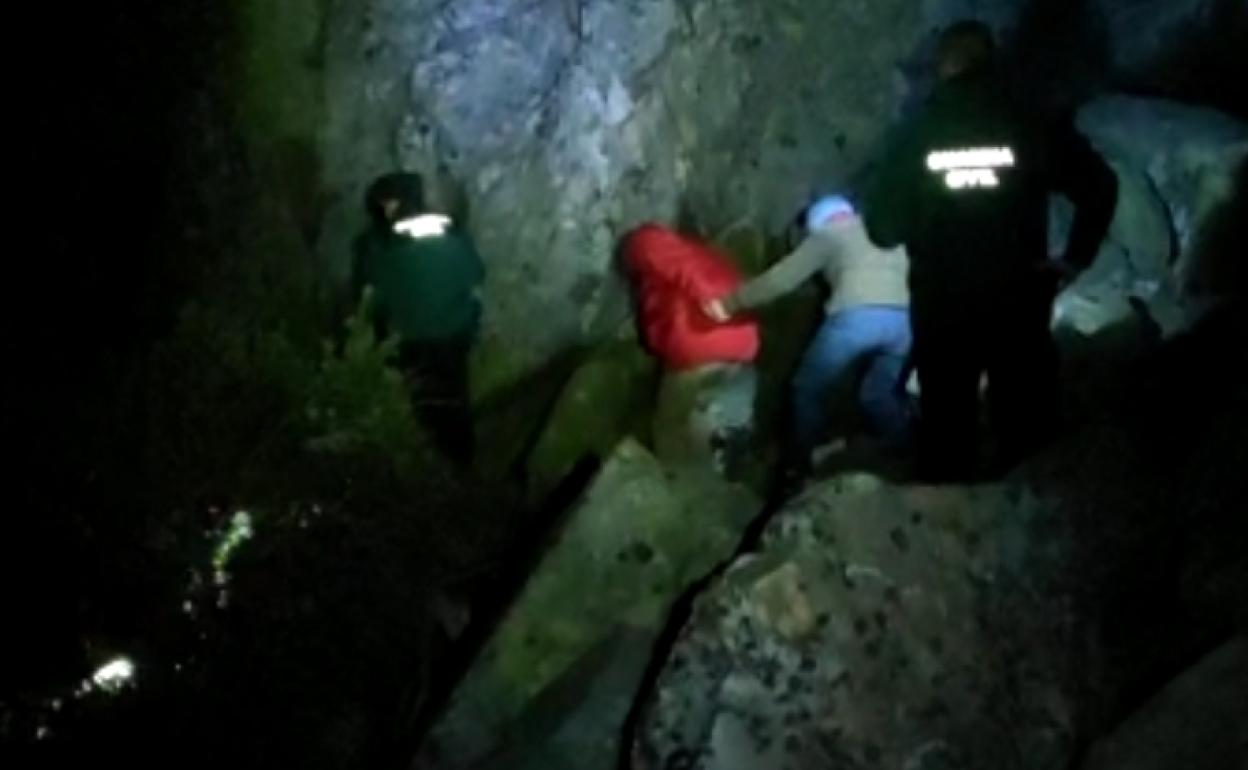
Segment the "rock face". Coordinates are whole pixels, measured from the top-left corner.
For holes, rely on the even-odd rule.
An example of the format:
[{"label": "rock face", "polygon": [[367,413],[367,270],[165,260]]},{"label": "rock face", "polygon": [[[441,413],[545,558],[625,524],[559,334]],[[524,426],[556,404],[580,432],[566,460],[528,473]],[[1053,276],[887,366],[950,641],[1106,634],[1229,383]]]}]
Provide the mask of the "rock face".
[{"label": "rock face", "polygon": [[758,503],[751,495],[707,476],[687,477],[668,473],[634,440],[621,443],[563,527],[475,663],[431,735],[420,757],[425,766],[447,770],[458,767],[559,769],[613,768],[625,719],[671,605],[686,588],[731,554],[747,521],[757,512]]},{"label": "rock face", "polygon": [[698,603],[659,680],[633,754],[635,768],[703,768],[721,770],[846,767],[1064,768],[1074,739],[1070,686],[1053,653],[1069,634],[1069,614],[1040,600],[1018,576],[1034,566],[1036,553],[1023,533],[1048,516],[1044,505],[1004,486],[970,490],[896,489],[867,476],[845,476],[808,491],[771,522],[759,554],[743,558]]},{"label": "rock face", "polygon": [[486,334],[478,380],[483,391],[508,382],[562,349],[613,328],[627,311],[624,289],[612,265],[617,236],[644,219],[673,219],[682,207],[708,234],[742,218],[774,230],[791,216],[815,186],[845,179],[865,158],[900,101],[897,65],[913,51],[922,32],[921,12],[908,0],[822,0],[813,3],[713,2],[706,0],[473,0],[451,4],[429,0],[376,0],[368,4],[334,4],[325,20],[328,124],[323,140],[329,201],[322,251],[328,265],[342,272],[350,236],[361,220],[359,196],[370,177],[396,165],[424,172],[467,195],[470,228],[488,264]]},{"label": "rock face", "polygon": [[587,455],[606,458],[624,436],[631,433],[638,437],[646,432],[636,430],[652,406],[658,372],[656,361],[633,340],[619,340],[600,346],[572,375],[563,389],[536,444],[527,459],[527,479],[533,492],[539,495],[544,494],[565,477],[577,462]]},{"label": "rock face", "polygon": [[1036,79],[1073,66],[1072,76],[1056,89],[1116,81],[1164,92],[1170,41],[1197,44],[1229,38],[1226,4],[1207,0],[1098,1],[1087,4],[1080,25],[1067,9],[1033,13],[1024,9],[1058,5],[1011,0],[815,0],[806,3],[738,0],[375,0],[352,3],[305,0],[279,10],[258,2],[239,3],[241,100],[255,157],[284,197],[302,239],[316,245],[330,285],[343,283],[351,239],[364,220],[360,197],[372,177],[398,167],[426,174],[435,204],[464,218],[488,264],[486,333],[473,378],[483,396],[496,393],[564,351],[608,335],[627,312],[626,293],[612,263],[617,236],[642,220],[687,218],[705,237],[737,224],[774,236],[814,190],[852,186],[890,122],[922,96],[930,79],[924,74],[935,28],[961,17],[989,20],[1005,43],[1032,51]]},{"label": "rock face", "polygon": [[1217,77],[1216,62],[1208,60],[1211,53],[1233,45],[1236,25],[1241,36],[1244,32],[1244,22],[1248,17],[1242,4],[1220,2],[1215,0],[1093,0],[1089,5],[1099,41],[1099,54],[1112,77],[1117,81],[1156,92],[1172,92],[1194,85],[1189,81],[1198,77]]},{"label": "rock face", "polygon": [[1234,288],[1231,281],[1213,279],[1221,270],[1216,258],[1235,250],[1217,242],[1218,231],[1236,193],[1236,174],[1248,156],[1248,125],[1213,110],[1190,107],[1171,102],[1110,95],[1091,102],[1079,113],[1079,126],[1114,167],[1119,177],[1119,200],[1109,238],[1095,264],[1057,302],[1057,323],[1087,337],[1116,324],[1152,321],[1161,336],[1168,337],[1190,326],[1209,306]]},{"label": "rock face", "polygon": [[752,436],[757,377],[754,367],[728,364],[699,367],[691,370],[664,373],[654,417],[653,432],[656,457],[668,467],[692,467],[705,469],[735,479],[743,466]]},{"label": "rock face", "polygon": [[1217,287],[1199,287],[1196,260],[1200,235],[1209,224],[1210,217],[1233,196],[1238,168],[1248,156],[1248,125],[1218,112],[1164,101],[1110,95],[1088,105],[1079,116],[1079,125],[1110,158],[1144,176],[1168,215],[1173,240],[1170,256],[1180,288],[1185,294],[1195,289],[1213,290]]},{"label": "rock face", "polygon": [[1168,770],[1172,768],[1190,768],[1194,770],[1216,770],[1248,767],[1248,733],[1244,729],[1244,708],[1248,701],[1248,640],[1240,637],[1225,644],[1170,684],[1111,735],[1097,742],[1083,766],[1084,770]]}]

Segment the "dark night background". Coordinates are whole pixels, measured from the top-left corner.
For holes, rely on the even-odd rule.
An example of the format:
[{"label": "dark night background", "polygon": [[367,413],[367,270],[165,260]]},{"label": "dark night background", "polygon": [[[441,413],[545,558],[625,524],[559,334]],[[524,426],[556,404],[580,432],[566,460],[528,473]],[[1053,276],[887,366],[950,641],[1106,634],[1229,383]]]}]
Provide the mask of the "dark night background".
[{"label": "dark night background", "polygon": [[28,150],[14,156],[23,193],[13,222],[20,235],[14,245],[7,316],[5,424],[12,448],[10,471],[17,494],[14,506],[28,512],[5,523],[26,530],[5,539],[17,558],[41,578],[8,583],[18,604],[33,615],[20,614],[23,633],[8,637],[21,645],[21,676],[43,677],[56,651],[73,650],[74,607],[83,589],[84,552],[72,522],[91,498],[83,483],[90,463],[83,451],[85,424],[93,399],[108,388],[106,367],[149,342],[168,325],[179,287],[158,284],[163,232],[168,229],[169,198],[178,194],[165,173],[168,158],[178,150],[178,107],[186,84],[203,78],[203,59],[179,43],[171,13],[136,5],[127,10],[93,7],[62,14],[49,7],[24,23],[46,42],[25,84]]}]

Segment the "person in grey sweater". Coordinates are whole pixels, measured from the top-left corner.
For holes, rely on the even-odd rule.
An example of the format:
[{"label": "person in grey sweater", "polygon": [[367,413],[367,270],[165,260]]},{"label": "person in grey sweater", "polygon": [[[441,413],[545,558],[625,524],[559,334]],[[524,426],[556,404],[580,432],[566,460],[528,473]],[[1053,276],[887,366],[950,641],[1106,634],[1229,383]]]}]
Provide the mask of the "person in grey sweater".
[{"label": "person in grey sweater", "polygon": [[816,274],[822,275],[832,290],[825,304],[825,319],[805,353],[792,384],[792,424],[784,459],[789,473],[803,475],[809,470],[811,453],[829,430],[827,400],[833,386],[861,373],[858,389],[859,404],[870,427],[892,448],[907,444],[911,430],[910,408],[901,382],[911,344],[907,281],[908,262],[904,246],[883,251],[870,241],[860,218],[848,198],[833,195],[820,198],[806,210],[806,236],[800,245],[768,270],[729,295],[705,303],[704,312],[721,323],[738,314],[766,304],[790,292]]}]

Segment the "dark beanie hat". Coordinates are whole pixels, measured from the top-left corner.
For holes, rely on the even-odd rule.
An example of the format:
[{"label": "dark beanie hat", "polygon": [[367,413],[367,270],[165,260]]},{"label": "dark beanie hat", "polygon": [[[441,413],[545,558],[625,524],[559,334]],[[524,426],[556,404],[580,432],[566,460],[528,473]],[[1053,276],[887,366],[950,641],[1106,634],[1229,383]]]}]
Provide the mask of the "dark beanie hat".
[{"label": "dark beanie hat", "polygon": [[403,218],[420,213],[424,205],[424,190],[423,181],[419,174],[408,172],[397,172],[384,175],[376,179],[368,188],[365,194],[365,207],[371,219],[379,225],[389,224],[385,212],[385,201],[397,201],[399,205],[394,217]]}]

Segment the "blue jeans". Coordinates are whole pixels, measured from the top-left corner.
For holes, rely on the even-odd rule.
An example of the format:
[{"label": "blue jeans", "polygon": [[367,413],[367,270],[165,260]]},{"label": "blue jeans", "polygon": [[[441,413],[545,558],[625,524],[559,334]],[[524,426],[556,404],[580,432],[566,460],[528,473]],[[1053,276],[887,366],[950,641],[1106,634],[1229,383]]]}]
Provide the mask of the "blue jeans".
[{"label": "blue jeans", "polygon": [[862,379],[857,389],[859,404],[872,430],[890,444],[901,445],[908,440],[911,428],[910,409],[901,379],[911,344],[909,314],[907,308],[891,306],[858,306],[841,311],[826,317],[805,353],[793,382],[793,449],[807,457],[828,431],[828,401],[832,387],[863,371]]}]

